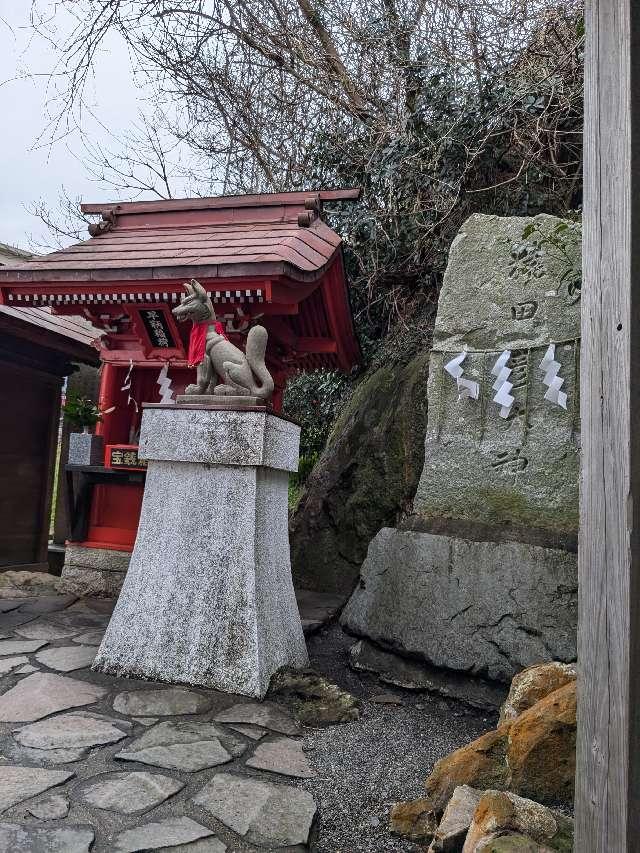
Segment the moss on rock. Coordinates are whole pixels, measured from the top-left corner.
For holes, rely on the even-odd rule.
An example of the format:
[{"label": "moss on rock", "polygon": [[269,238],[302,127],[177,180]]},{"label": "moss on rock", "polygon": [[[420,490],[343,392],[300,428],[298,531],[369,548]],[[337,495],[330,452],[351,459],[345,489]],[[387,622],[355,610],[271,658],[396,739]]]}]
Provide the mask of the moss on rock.
[{"label": "moss on rock", "polygon": [[424,329],[412,335],[411,346],[391,348],[366,373],[335,423],[325,451],[312,472],[291,521],[291,552],[294,580],[298,586],[324,591],[349,592],[353,587],[371,539],[383,526],[393,526],[410,509],[424,461],[424,435],[426,430],[428,361],[428,335]]},{"label": "moss on rock", "polygon": [[393,834],[405,837],[415,841],[431,841],[437,828],[438,822],[437,817],[433,810],[430,800],[422,798],[410,801],[394,803],[390,816],[390,830]]},{"label": "moss on rock", "polygon": [[457,786],[464,784],[480,789],[510,790],[524,797],[530,797],[542,803],[572,803],[574,790],[576,730],[576,682],[573,680],[543,698],[512,720],[505,721],[493,730],[438,761],[425,783],[427,798],[435,812],[442,811]]},{"label": "moss on rock", "polygon": [[300,723],[309,726],[324,726],[353,721],[359,719],[359,702],[355,697],[312,670],[294,670],[285,668],[278,671],[273,677],[269,692],[270,697],[277,697],[288,704]]},{"label": "moss on rock", "polygon": [[507,787],[509,779],[509,771],[507,763],[507,755],[509,731],[509,723],[481,736],[466,746],[459,749],[437,762],[431,774],[425,782],[427,798],[430,802],[432,810],[438,813],[443,811],[457,786],[465,784],[478,789],[495,788],[502,790]]},{"label": "moss on rock", "polygon": [[544,802],[555,801],[572,803],[574,792],[576,734],[576,681],[574,680],[548,695],[518,716],[510,727],[508,758],[511,788],[524,795]]}]

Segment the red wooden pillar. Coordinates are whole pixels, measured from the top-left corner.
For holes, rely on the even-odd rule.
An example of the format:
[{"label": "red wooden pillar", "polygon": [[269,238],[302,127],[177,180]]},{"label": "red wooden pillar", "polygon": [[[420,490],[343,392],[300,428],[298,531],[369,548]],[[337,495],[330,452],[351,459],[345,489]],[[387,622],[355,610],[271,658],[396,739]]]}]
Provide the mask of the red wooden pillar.
[{"label": "red wooden pillar", "polygon": [[287,378],[286,372],[273,372],[274,386],[272,401],[273,408],[275,412],[280,412],[282,409],[284,394]]},{"label": "red wooden pillar", "polygon": [[[101,373],[101,377],[98,402],[99,409],[104,412],[116,405],[118,397],[119,388],[117,383],[118,377],[116,367],[110,363],[103,363]],[[109,415],[104,415],[105,419],[97,424],[95,431],[97,435],[101,435],[108,439],[109,434],[108,421]]]}]

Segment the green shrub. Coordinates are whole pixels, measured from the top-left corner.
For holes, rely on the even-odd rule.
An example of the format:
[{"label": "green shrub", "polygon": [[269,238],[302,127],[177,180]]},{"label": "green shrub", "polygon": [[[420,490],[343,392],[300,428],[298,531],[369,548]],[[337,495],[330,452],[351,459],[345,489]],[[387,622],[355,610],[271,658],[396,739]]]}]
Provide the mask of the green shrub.
[{"label": "green shrub", "polygon": [[334,420],[349,392],[352,384],[350,378],[334,371],[321,370],[310,372],[302,372],[292,377],[288,382],[284,398],[283,413],[298,423],[302,427],[300,448],[301,466],[298,476],[298,482],[304,482],[310,471],[325,445]]},{"label": "green shrub", "polygon": [[65,418],[73,428],[80,430],[87,428],[93,427],[102,420],[102,413],[94,401],[87,397],[72,392],[67,395],[66,400],[62,408]]}]

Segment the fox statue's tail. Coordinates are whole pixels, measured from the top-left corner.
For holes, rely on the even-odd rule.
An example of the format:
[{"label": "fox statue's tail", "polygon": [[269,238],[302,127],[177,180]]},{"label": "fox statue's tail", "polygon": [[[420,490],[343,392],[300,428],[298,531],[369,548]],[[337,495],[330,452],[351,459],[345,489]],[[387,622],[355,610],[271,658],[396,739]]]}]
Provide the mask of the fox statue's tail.
[{"label": "fox statue's tail", "polygon": [[[254,377],[258,380],[258,384],[252,382],[249,394],[266,400],[271,397],[274,389],[274,383],[265,363],[265,355],[268,338],[267,330],[262,326],[258,325],[251,328],[248,333],[245,350],[247,361]],[[229,374],[233,380],[233,371],[230,364]]]}]

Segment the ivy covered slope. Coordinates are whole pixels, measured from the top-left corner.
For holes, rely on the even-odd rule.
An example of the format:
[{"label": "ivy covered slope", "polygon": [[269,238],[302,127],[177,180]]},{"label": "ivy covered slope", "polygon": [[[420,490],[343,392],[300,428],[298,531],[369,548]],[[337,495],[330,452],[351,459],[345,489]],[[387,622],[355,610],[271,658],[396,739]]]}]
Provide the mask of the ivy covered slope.
[{"label": "ivy covered slope", "polygon": [[[477,74],[460,74],[457,64],[425,49],[413,74],[399,123],[386,126],[346,119],[317,129],[305,172],[311,186],[362,186],[361,202],[324,211],[343,240],[355,323],[366,353],[377,351],[351,396],[338,394],[330,381],[326,388],[331,409],[338,414],[325,450],[320,440],[313,446],[319,457],[296,506],[291,523],[292,563],[296,584],[323,590],[348,591],[355,582],[370,541],[383,526],[395,526],[411,510],[424,458],[428,361],[434,301],[438,298],[452,241],[464,222],[474,214],[534,217],[542,213],[562,216],[580,207],[582,196],[581,163],[583,26],[580,4],[563,3],[526,29],[503,63],[497,61]],[[521,239],[534,244],[544,236],[535,229]],[[319,412],[325,413],[324,396],[313,391]],[[568,235],[560,233],[543,238],[560,242]],[[308,471],[312,459],[305,453],[304,466]]]},{"label": "ivy covered slope", "polygon": [[324,451],[306,482],[306,487],[294,512],[290,525],[292,566],[296,585],[325,591],[350,592],[355,583],[370,540],[382,526],[394,526],[410,509],[423,466],[426,423],[430,321],[426,318],[411,328],[389,338],[381,348],[337,417]]}]

